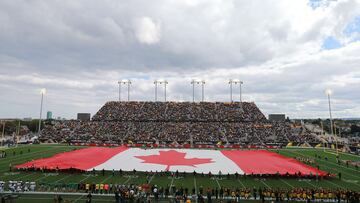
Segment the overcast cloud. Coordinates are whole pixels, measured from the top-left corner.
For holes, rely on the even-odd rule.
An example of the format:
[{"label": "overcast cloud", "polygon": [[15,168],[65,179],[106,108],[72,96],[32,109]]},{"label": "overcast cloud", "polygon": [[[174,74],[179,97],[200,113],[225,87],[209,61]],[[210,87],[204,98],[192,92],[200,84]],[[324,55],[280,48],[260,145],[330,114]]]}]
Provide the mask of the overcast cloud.
[{"label": "overcast cloud", "polygon": [[[206,80],[205,97],[206,101],[229,101],[229,78],[244,80],[243,97],[244,101],[254,101],[265,114],[274,113],[284,113],[293,118],[310,118],[327,117],[327,99],[323,91],[330,87],[333,91],[333,108],[335,117],[360,117],[360,0],[315,1],[301,0],[160,0],[151,1],[139,0],[130,1],[108,0],[97,1],[87,0],[36,0],[32,1],[10,0],[0,0],[0,118],[9,118],[38,117],[40,105],[39,89],[47,88],[44,107],[56,116],[75,118],[77,112],[90,112],[94,114],[106,101],[118,99],[118,79],[132,79],[131,100],[154,100],[153,80],[161,78],[169,80],[168,91],[168,100],[183,101],[192,101],[191,78],[200,78]],[[200,100],[200,89],[196,90],[196,98]],[[159,99],[163,99],[161,87]],[[234,98],[239,99],[237,93]]]}]

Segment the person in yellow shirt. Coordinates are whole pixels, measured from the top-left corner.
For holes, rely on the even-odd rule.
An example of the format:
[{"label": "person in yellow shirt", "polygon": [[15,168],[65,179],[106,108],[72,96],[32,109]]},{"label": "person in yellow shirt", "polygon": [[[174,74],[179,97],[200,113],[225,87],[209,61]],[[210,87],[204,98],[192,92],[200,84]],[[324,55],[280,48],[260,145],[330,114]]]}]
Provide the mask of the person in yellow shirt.
[{"label": "person in yellow shirt", "polygon": [[305,191],[303,191],[302,195],[302,199],[304,199],[304,201],[307,197],[307,195]]},{"label": "person in yellow shirt", "polygon": [[98,184],[97,183],[95,187],[97,194],[99,191],[100,185]]},{"label": "person in yellow shirt", "polygon": [[104,187],[104,186],[105,185],[101,183],[100,186],[100,192],[102,195]]},{"label": "person in yellow shirt", "polygon": [[314,196],[315,196],[315,199],[319,199],[320,197],[320,196],[319,192],[316,192]]}]

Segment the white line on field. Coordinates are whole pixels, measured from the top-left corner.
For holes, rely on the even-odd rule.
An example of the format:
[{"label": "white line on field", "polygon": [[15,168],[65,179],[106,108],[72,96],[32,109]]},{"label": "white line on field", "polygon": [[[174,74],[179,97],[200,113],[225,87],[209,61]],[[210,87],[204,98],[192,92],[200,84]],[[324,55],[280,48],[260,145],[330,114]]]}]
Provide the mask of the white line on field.
[{"label": "white line on field", "polygon": [[244,184],[238,179],[237,179],[240,184],[241,184],[243,188],[246,188]]},{"label": "white line on field", "polygon": [[195,192],[197,195],[197,188],[196,179],[194,175],[194,182]]},{"label": "white line on field", "polygon": [[45,178],[49,176],[44,176],[39,178],[38,178],[33,181],[36,182]]},{"label": "white line on field", "polygon": [[150,184],[153,179],[155,175],[155,172],[150,178],[148,183]]},{"label": "white line on field", "polygon": [[[353,156],[358,158],[359,156],[360,155],[349,154],[351,153],[338,152],[345,155]],[[333,152],[336,153],[336,151]],[[327,152],[327,151],[326,150],[326,152]]]},{"label": "white line on field", "polygon": [[221,188],[221,186],[217,178],[215,178],[215,179],[217,183],[219,188]]},{"label": "white line on field", "polygon": [[81,195],[81,196],[74,200],[74,203],[81,199],[83,196],[85,196],[85,195]]},{"label": "white line on field", "polygon": [[[322,162],[331,164],[335,166],[340,167],[354,171],[359,173],[359,171],[355,169],[346,167],[338,164],[333,163],[330,161],[325,161],[321,159],[316,159]],[[299,155],[304,156],[304,155],[301,154],[297,152],[292,152]],[[343,171],[345,173],[351,175],[349,176],[353,176],[353,175],[347,172]],[[310,157],[311,156],[306,155],[305,156]]]},{"label": "white line on field", "polygon": [[292,188],[295,188],[293,186],[286,181],[285,181],[281,179],[280,179],[283,183],[284,181],[284,183]]},{"label": "white line on field", "polygon": [[110,176],[104,179],[101,183],[105,183],[106,181],[112,177],[112,175],[110,175]]},{"label": "white line on field", "polygon": [[173,184],[174,178],[174,176],[172,176],[172,179],[170,185],[170,189],[171,189]]},{"label": "white line on field", "polygon": [[20,180],[26,177],[31,176],[37,173],[29,173],[31,174],[24,175],[16,178],[16,180]]},{"label": "white line on field", "polygon": [[266,184],[262,179],[261,182],[268,188],[272,188],[270,186]]},{"label": "white line on field", "polygon": [[[335,164],[330,161],[323,161],[325,160],[317,159],[320,161],[327,163],[329,163],[338,167],[338,166],[352,170],[353,170],[355,169],[344,167],[345,166]],[[356,178],[359,176],[353,175],[351,173],[344,171],[342,171],[343,173]],[[324,164],[325,168],[328,168],[336,171],[340,171],[335,168],[330,168],[332,167],[325,165],[327,164]],[[292,151],[291,153],[290,150],[289,151],[290,153],[297,154],[302,156],[311,157],[307,155],[303,155],[299,153]],[[356,184],[355,182],[354,184]]]},{"label": "white line on field", "polygon": [[129,178],[123,183],[125,184],[129,182],[131,178],[131,176],[129,176]]},{"label": "white line on field", "polygon": [[319,187],[315,185],[310,182],[306,181],[305,182],[315,188],[317,188]]},{"label": "white line on field", "polygon": [[65,179],[73,175],[68,175],[54,182],[55,183],[56,183]]},{"label": "white line on field", "polygon": [[90,175],[88,175],[88,176],[84,178],[79,181],[80,183],[84,181],[90,177]]},{"label": "white line on field", "polygon": [[52,149],[42,150],[36,151],[28,153],[25,153],[21,155],[17,155],[17,157],[11,157],[11,159],[6,160],[5,159],[3,163],[12,163],[16,161],[16,160],[23,159],[27,159],[31,157],[32,156],[28,156],[30,155],[39,153],[43,153],[51,151],[56,151],[59,149],[55,149],[51,148]]},{"label": "white line on field", "polygon": [[326,181],[335,186],[339,188],[339,187],[344,189],[344,187],[335,183],[334,183],[331,181],[325,179],[325,181]]}]

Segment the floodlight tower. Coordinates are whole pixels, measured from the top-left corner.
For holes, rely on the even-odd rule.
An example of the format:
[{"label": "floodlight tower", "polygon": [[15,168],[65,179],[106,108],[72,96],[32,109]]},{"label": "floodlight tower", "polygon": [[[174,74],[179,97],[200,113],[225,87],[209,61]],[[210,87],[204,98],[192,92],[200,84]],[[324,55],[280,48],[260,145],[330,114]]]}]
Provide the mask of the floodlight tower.
[{"label": "floodlight tower", "polygon": [[40,112],[38,127],[38,135],[40,135],[41,131],[41,126],[42,116],[43,102],[43,98],[46,93],[46,89],[44,88],[43,87],[40,91],[41,97]]},{"label": "floodlight tower", "polygon": [[130,85],[132,84],[130,80],[124,79],[120,81],[118,81],[119,87],[119,101],[121,101],[121,86],[123,85],[127,85],[128,97],[127,101],[128,100],[129,102],[130,98]]},{"label": "floodlight tower", "polygon": [[233,89],[233,84],[235,85],[239,84],[239,98],[240,100],[238,101],[242,102],[242,87],[243,81],[236,79],[229,79],[229,82],[228,82],[230,85],[230,101],[233,102],[233,95],[232,97],[233,91],[232,93]]},{"label": "floodlight tower", "polygon": [[155,89],[155,103],[157,100],[157,89],[158,81],[156,80],[154,81]]},{"label": "floodlight tower", "polygon": [[193,98],[193,102],[195,102],[195,85],[198,84],[196,85],[201,85],[202,91],[202,102],[204,102],[204,86],[206,82],[204,81],[206,80],[192,79],[191,84],[192,84]]},{"label": "floodlight tower", "polygon": [[118,93],[118,100],[120,103],[121,99],[121,81],[118,81],[119,88]]},{"label": "floodlight tower", "polygon": [[164,85],[164,100],[166,103],[167,99],[167,87],[168,81],[166,80],[163,81]]},{"label": "floodlight tower", "polygon": [[157,101],[157,91],[158,83],[159,85],[164,84],[164,100],[166,103],[166,98],[167,94],[166,93],[166,89],[168,82],[167,80],[159,79],[161,80],[156,80],[154,81],[155,87],[155,101]]},{"label": "floodlight tower", "polygon": [[[334,131],[333,122],[332,115],[331,104],[331,100],[332,90],[330,89],[326,89],[325,92],[326,96],[327,94],[328,100],[328,106],[329,110],[330,122],[331,131],[330,131],[332,136],[334,136]],[[336,151],[338,155],[337,144],[337,137],[336,139]]]}]

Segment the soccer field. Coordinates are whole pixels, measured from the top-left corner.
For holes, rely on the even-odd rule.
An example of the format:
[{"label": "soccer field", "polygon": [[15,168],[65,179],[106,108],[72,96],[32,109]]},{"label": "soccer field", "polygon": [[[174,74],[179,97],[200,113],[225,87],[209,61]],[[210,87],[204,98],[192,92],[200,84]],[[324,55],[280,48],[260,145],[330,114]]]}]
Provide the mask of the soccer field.
[{"label": "soccer field", "polygon": [[[247,177],[241,177],[237,179],[232,175],[229,177],[225,176],[220,179],[216,178],[210,178],[206,175],[203,176],[199,174],[195,176],[192,174],[181,175],[177,178],[171,176],[155,175],[148,177],[143,173],[138,172],[134,175],[131,173],[125,173],[121,175],[116,171],[114,175],[109,171],[103,175],[100,171],[94,175],[90,173],[75,173],[53,172],[49,173],[31,172],[9,171],[10,163],[12,166],[36,159],[49,157],[59,153],[83,147],[59,145],[25,145],[14,148],[6,149],[8,157],[0,159],[0,181],[18,180],[27,181],[35,181],[38,185],[41,183],[48,183],[49,187],[41,187],[37,186],[37,190],[46,191],[52,191],[56,188],[62,188],[64,184],[89,183],[134,184],[142,184],[148,181],[152,184],[164,187],[169,186],[186,187],[190,190],[195,188],[195,190],[220,187],[227,188],[260,188],[284,188],[288,189],[301,187],[304,188],[339,188],[360,191],[360,171],[352,166],[340,165],[336,163],[336,156],[335,152],[330,150],[325,152],[321,149],[286,149],[274,150],[282,155],[290,157],[306,157],[315,158],[315,154],[320,155],[321,159],[316,157],[316,164],[319,164],[320,169],[336,175],[335,177],[325,178],[319,181],[306,179],[298,179],[294,178],[288,179],[283,178],[279,179],[274,178],[262,179]],[[360,161],[360,157],[355,155],[340,153],[339,156],[341,160],[355,160]],[[337,175],[340,171],[342,175],[341,181]],[[72,199],[77,199],[81,200],[81,196]],[[325,156],[329,160],[324,160]],[[28,198],[38,198],[36,196]],[[106,199],[101,200],[106,202]]]}]

